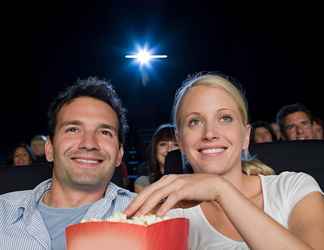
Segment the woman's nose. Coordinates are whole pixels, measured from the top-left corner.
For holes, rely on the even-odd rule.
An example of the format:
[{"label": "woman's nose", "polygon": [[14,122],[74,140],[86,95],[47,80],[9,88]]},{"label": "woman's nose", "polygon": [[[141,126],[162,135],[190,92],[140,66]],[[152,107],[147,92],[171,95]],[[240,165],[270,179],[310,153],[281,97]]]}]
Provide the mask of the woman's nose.
[{"label": "woman's nose", "polygon": [[204,128],[204,139],[209,140],[213,140],[219,137],[219,135],[217,127],[215,124],[206,124]]}]

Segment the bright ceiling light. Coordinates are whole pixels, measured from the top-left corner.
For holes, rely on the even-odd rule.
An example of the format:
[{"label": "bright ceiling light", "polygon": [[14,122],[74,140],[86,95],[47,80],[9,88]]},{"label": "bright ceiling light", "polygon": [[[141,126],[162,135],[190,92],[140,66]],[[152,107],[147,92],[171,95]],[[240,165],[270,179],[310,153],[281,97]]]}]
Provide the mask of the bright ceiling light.
[{"label": "bright ceiling light", "polygon": [[140,65],[141,66],[145,65],[149,65],[150,61],[153,59],[162,59],[167,58],[167,55],[162,55],[156,54],[158,55],[151,54],[151,52],[145,48],[143,49],[140,48],[136,54],[134,54],[126,55],[125,58],[135,59]]}]

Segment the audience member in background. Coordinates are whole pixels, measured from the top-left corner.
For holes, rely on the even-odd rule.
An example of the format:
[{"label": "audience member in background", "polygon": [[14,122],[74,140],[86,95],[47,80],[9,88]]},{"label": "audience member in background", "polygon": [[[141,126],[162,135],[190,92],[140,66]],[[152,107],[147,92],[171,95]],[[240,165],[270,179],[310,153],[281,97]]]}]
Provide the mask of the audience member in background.
[{"label": "audience member in background", "polygon": [[126,163],[122,160],[121,164],[116,168],[112,177],[111,182],[112,182],[120,187],[127,189],[129,189],[129,185],[128,172]]},{"label": "audience member in background", "polygon": [[38,163],[46,162],[45,151],[45,146],[47,139],[47,137],[43,135],[36,135],[31,139],[31,143],[30,141],[32,151],[35,157],[35,162]]},{"label": "audience member in background", "polygon": [[170,124],[163,124],[157,128],[152,138],[151,142],[149,146],[149,155],[147,163],[150,172],[148,176],[141,176],[137,178],[134,184],[134,189],[137,193],[143,190],[147,186],[152,183],[158,180],[162,177],[164,173],[164,169],[165,159],[168,152],[174,150],[178,148],[175,135],[174,126]]},{"label": "audience member in background", "polygon": [[251,135],[250,137],[251,143],[259,143],[272,142],[277,140],[277,138],[272,128],[268,122],[264,121],[257,121],[251,124]]},{"label": "audience member in background", "polygon": [[277,122],[280,128],[282,136],[286,140],[303,140],[314,139],[313,130],[313,118],[311,113],[303,104],[297,103],[295,104],[287,105],[283,107],[278,111],[277,116]]},{"label": "audience member in background", "polygon": [[[165,176],[145,189],[138,195],[125,212],[129,216],[146,214],[159,204],[157,215],[164,215],[180,200],[194,200],[202,202],[192,208],[171,210],[169,216],[184,217],[190,220],[189,249],[260,249],[264,250],[281,249],[289,250],[302,249],[323,249],[324,243],[324,202],[323,193],[314,179],[305,173],[284,172],[279,175],[269,175],[265,176],[263,166],[250,159],[241,159],[242,155],[246,157],[249,144],[250,125],[248,123],[247,108],[244,98],[240,92],[232,83],[232,79],[226,76],[206,74],[189,80],[177,91],[174,107],[174,119],[176,126],[179,146],[194,170],[194,174]],[[246,168],[250,168],[251,160],[258,171],[251,175],[247,174]],[[259,237],[262,231],[264,236]]]},{"label": "audience member in background", "polygon": [[313,129],[314,139],[316,139],[323,140],[324,138],[324,124],[323,120],[319,119],[321,118],[316,117],[315,119],[314,117]]},{"label": "audience member in background", "polygon": [[13,250],[31,249],[56,250],[66,249],[65,242],[65,229],[68,225],[78,223],[83,219],[104,219],[110,216],[115,212],[124,210],[135,194],[119,187],[110,182],[112,176],[116,167],[120,165],[123,155],[124,134],[127,127],[125,115],[125,110],[121,107],[121,102],[111,84],[93,77],[85,80],[79,80],[77,84],[71,86],[57,97],[52,104],[49,111],[49,128],[50,134],[45,149],[47,160],[53,162],[53,178],[40,183],[34,190],[14,192],[0,195],[0,249]]},{"label": "audience member in background", "polygon": [[270,125],[276,136],[277,141],[278,140],[282,140],[282,138],[280,128],[278,124],[276,122],[272,122],[271,124],[270,122]]},{"label": "audience member in background", "polygon": [[21,143],[15,147],[9,160],[9,164],[13,166],[27,166],[32,164],[34,160],[34,156],[30,148],[27,144]]}]

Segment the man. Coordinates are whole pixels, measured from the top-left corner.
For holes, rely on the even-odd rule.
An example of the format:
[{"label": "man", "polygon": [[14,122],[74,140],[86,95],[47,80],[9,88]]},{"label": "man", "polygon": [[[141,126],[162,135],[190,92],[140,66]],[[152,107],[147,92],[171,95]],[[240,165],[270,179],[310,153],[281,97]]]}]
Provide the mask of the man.
[{"label": "man", "polygon": [[298,103],[282,107],[277,114],[277,122],[280,128],[283,137],[287,140],[301,140],[314,139],[313,132],[313,120],[311,112],[303,105]]},{"label": "man", "polygon": [[31,140],[30,145],[33,155],[34,153],[35,158],[35,162],[38,163],[46,162],[45,151],[45,145],[47,140],[46,136],[42,135],[35,135]]},{"label": "man", "polygon": [[123,154],[124,133],[127,128],[125,112],[115,91],[109,83],[93,78],[88,78],[70,87],[64,92],[60,94],[52,104],[49,111],[49,139],[46,144],[45,151],[47,160],[53,163],[53,178],[40,184],[33,190],[8,193],[0,196],[0,249],[12,250],[23,249],[37,250],[44,249],[65,250],[65,229],[68,225],[78,223],[83,219],[97,218],[101,219],[111,216],[112,212],[124,210],[134,195],[110,182],[116,166],[120,165]]}]

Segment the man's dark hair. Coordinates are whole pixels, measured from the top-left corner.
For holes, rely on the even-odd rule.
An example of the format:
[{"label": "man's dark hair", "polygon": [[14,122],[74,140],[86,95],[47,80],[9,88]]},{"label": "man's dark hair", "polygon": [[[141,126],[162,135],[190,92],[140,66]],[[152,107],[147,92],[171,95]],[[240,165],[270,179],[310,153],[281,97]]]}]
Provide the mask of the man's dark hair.
[{"label": "man's dark hair", "polygon": [[278,125],[279,125],[281,132],[285,135],[286,135],[285,128],[284,120],[287,115],[297,112],[304,112],[308,117],[312,124],[313,122],[313,117],[311,113],[303,104],[299,103],[294,103],[296,104],[292,104],[284,106],[279,110],[276,116],[276,120]]},{"label": "man's dark hair", "polygon": [[126,117],[126,109],[122,105],[121,101],[118,96],[116,92],[110,82],[104,80],[100,80],[96,77],[90,77],[83,80],[78,80],[75,85],[70,86],[64,91],[59,94],[54,100],[51,104],[48,112],[49,124],[49,136],[52,141],[53,139],[57,122],[57,115],[63,106],[70,103],[75,99],[79,97],[91,97],[104,102],[110,106],[116,113],[118,118],[118,138],[120,143],[124,144],[125,139],[125,135],[127,131],[128,127]]}]

